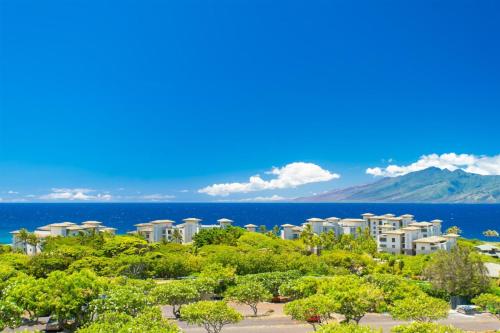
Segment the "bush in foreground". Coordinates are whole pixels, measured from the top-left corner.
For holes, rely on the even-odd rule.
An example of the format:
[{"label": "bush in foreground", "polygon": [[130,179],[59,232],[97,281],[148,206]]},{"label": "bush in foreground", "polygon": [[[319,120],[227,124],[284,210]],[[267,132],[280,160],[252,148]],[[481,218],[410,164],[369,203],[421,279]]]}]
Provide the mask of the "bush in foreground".
[{"label": "bush in foreground", "polygon": [[404,325],[399,325],[392,328],[391,332],[394,333],[463,333],[463,331],[450,325],[451,326],[442,325],[435,323],[414,322],[410,324]]},{"label": "bush in foreground", "polygon": [[485,293],[480,295],[473,299],[472,300],[473,303],[479,306],[483,309],[488,311],[493,314],[497,314],[496,315],[500,314],[500,296],[493,294],[487,293]]},{"label": "bush in foreground", "polygon": [[135,317],[122,313],[112,312],[108,312],[99,317],[98,320],[85,327],[79,329],[76,333],[142,333],[146,332],[151,333],[180,333],[179,328],[174,324],[163,318],[160,309],[157,307],[153,307],[145,310]]},{"label": "bush in foreground", "polygon": [[353,324],[355,323],[345,324],[341,324],[336,323],[332,324],[328,324],[321,327],[316,333],[381,333],[383,330],[377,330],[373,329],[368,326]]}]

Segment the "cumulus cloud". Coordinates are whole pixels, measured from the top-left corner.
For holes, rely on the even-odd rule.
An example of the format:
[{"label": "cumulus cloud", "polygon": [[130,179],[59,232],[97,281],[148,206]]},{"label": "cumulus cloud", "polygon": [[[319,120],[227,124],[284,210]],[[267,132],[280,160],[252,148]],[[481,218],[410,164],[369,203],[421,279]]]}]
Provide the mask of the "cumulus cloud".
[{"label": "cumulus cloud", "polygon": [[213,196],[227,196],[232,193],[245,193],[257,191],[292,188],[310,183],[323,182],[332,180],[340,177],[338,174],[328,171],[313,163],[295,162],[286,165],[280,168],[275,167],[266,173],[275,177],[269,180],[265,180],[259,175],[251,176],[247,182],[241,182],[214,184],[198,190],[199,193],[204,193]]},{"label": "cumulus cloud", "polygon": [[366,169],[366,173],[374,176],[395,177],[407,174],[413,172],[423,170],[430,167],[436,167],[442,169],[446,169],[453,171],[460,169],[466,172],[484,175],[500,175],[500,155],[491,156],[467,154],[446,153],[440,155],[436,154],[424,155],[417,161],[408,165],[402,165],[402,166],[393,164],[384,168],[378,167],[370,168]]},{"label": "cumulus cloud", "polygon": [[44,200],[58,200],[81,201],[108,201],[112,199],[111,195],[107,193],[96,193],[96,191],[92,189],[82,188],[76,188],[72,189],[68,188],[52,188],[52,192],[41,196],[40,195],[39,199]]}]

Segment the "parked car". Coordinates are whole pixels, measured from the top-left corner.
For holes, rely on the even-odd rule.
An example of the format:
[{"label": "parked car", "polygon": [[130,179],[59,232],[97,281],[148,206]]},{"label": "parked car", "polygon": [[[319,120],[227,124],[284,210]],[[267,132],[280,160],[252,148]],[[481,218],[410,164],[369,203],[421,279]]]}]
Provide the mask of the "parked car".
[{"label": "parked car", "polygon": [[468,315],[473,315],[476,313],[477,313],[478,308],[477,306],[469,305],[460,305],[456,308],[457,312]]}]

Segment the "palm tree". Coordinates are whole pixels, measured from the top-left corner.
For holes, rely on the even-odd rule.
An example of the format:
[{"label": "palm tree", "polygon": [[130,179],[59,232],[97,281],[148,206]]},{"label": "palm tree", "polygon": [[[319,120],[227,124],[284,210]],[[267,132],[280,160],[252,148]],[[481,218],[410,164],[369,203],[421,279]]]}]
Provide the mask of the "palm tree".
[{"label": "palm tree", "polygon": [[499,237],[499,235],[498,231],[494,230],[487,230],[483,232],[483,235],[487,237]]},{"label": "palm tree", "polygon": [[25,252],[27,251],[27,247],[28,241],[30,237],[30,234],[28,230],[24,228],[23,228],[21,229],[20,229],[18,234],[17,236],[17,240],[23,244],[23,248]]},{"label": "palm tree", "polygon": [[40,243],[40,239],[33,233],[29,233],[27,241],[27,244],[31,245],[34,249],[34,253],[35,255],[38,249],[37,248]]},{"label": "palm tree", "polygon": [[172,241],[176,243],[182,243],[183,239],[181,232],[180,233],[179,229],[174,229],[172,235]]},{"label": "palm tree", "polygon": [[308,250],[312,253],[313,253],[315,248],[318,248],[320,244],[320,240],[319,236],[314,233],[310,224],[305,224],[305,225],[301,233],[299,238],[301,239],[308,248]]},{"label": "palm tree", "polygon": [[449,228],[446,231],[447,234],[456,234],[458,235],[462,233],[462,230],[457,226],[453,226]]}]

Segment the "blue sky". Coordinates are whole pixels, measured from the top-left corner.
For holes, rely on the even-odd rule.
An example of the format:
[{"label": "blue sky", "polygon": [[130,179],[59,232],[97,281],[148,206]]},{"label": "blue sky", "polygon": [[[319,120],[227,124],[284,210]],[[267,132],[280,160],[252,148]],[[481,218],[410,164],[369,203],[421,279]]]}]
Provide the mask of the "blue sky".
[{"label": "blue sky", "polygon": [[[422,155],[453,153],[467,156],[430,158],[432,166],[458,167],[485,174],[496,174],[500,164],[500,43],[499,1],[491,1],[201,1],[45,1],[4,0],[0,4],[0,197],[2,201],[93,200],[139,201],[160,200],[184,201],[249,200],[253,198],[289,198],[372,181],[378,176],[397,175],[382,169],[392,164],[404,168],[419,160]],[[238,183],[217,191],[198,191],[220,183]],[[266,183],[248,186],[250,176],[257,175]],[[366,173],[367,168],[381,167],[380,172]]]}]

